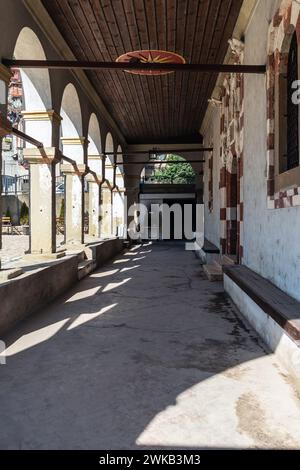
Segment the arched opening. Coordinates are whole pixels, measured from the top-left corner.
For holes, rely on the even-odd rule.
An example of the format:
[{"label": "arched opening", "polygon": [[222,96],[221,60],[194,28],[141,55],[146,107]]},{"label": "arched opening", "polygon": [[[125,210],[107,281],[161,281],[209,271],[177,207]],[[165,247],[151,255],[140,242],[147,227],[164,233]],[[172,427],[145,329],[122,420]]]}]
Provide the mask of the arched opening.
[{"label": "arched opening", "polygon": [[[21,73],[25,97],[25,109],[29,111],[34,110],[51,109],[52,104],[49,71],[46,69],[20,69]],[[19,34],[16,43],[14,51],[14,58],[19,60],[23,59],[46,60],[46,56],[40,41],[35,33],[29,27],[24,27]]]},{"label": "arched opening", "polygon": [[114,174],[113,170],[114,158],[113,151],[114,153],[114,145],[113,138],[111,134],[112,133],[108,133],[106,137],[105,146],[105,152],[109,153],[106,158],[105,163],[105,177],[111,186],[113,185]]},{"label": "arched opening", "polygon": [[115,179],[115,183],[116,187],[114,188],[113,197],[113,234],[120,237],[125,237],[125,221],[124,190],[125,192],[124,185],[123,160],[122,149],[120,144],[117,149],[116,160]]},{"label": "arched opening", "polygon": [[[5,190],[10,198],[5,198],[4,207],[5,213],[9,215],[13,224],[19,227],[15,228],[16,233],[30,234],[29,249],[30,253],[47,253],[56,251],[55,228],[55,212],[53,208],[55,204],[55,164],[36,164],[31,159],[31,148],[35,149],[35,146],[12,135],[4,138],[3,167],[4,172],[3,179]],[[53,143],[52,106],[52,99],[49,73],[47,69],[19,69],[15,68],[8,88],[7,104],[8,103],[7,116],[14,127],[39,141],[46,147],[51,147]],[[23,27],[20,31],[16,41],[13,53],[13,57],[18,60],[32,59],[37,60],[47,60],[42,44],[33,30],[28,27]],[[41,223],[43,230],[39,230],[38,219]],[[24,245],[24,251],[28,251],[28,246]],[[25,148],[26,146],[26,161],[24,160]]]},{"label": "arched opening", "polygon": [[[102,177],[102,163],[101,156],[102,152],[100,128],[97,116],[93,112],[90,117],[88,129],[88,165],[91,170],[96,173],[96,174],[100,181]],[[88,235],[94,237],[99,237],[100,221],[100,187],[93,175],[89,174],[87,176],[88,204],[86,209],[88,214]]]},{"label": "arched opening", "polygon": [[64,206],[64,241],[68,244],[80,244],[84,242],[84,234],[88,229],[88,218],[84,216],[85,194],[84,176],[85,170],[84,164],[86,158],[84,148],[85,142],[82,136],[82,117],[80,101],[75,86],[70,82],[65,88],[63,94],[61,104],[60,114],[62,118],[61,129],[61,149],[64,155],[75,162],[76,168],[72,163],[65,164],[61,167],[64,178],[64,195],[62,203]]},{"label": "arched opening", "polygon": [[[24,141],[12,134],[5,136],[2,140],[2,192],[4,195],[2,203],[2,215],[10,218],[11,223],[16,226],[23,226],[19,230],[24,234],[28,234],[29,218],[29,166],[23,157]],[[14,127],[21,131],[24,131],[24,122],[22,114],[24,110],[24,92],[20,70],[18,69],[12,69],[13,75],[8,86],[7,117]]]},{"label": "arched opening", "polygon": [[192,233],[196,232],[196,187],[197,173],[191,163],[187,162],[185,157],[175,154],[165,154],[155,155],[149,159],[149,163],[141,170],[140,198],[140,203],[143,204],[143,209],[140,215],[140,225],[143,227],[141,237],[163,240],[180,240],[191,239]]},{"label": "arched opening", "polygon": [[64,90],[62,98],[60,114],[62,118],[61,129],[61,147],[64,154],[78,163],[84,163],[84,156],[82,136],[82,116],[79,98],[75,86],[71,83],[69,83]]},{"label": "arched opening", "polygon": [[92,171],[96,171],[97,175],[101,175],[101,171],[102,171],[100,155],[102,154],[101,135],[99,123],[97,116],[93,112],[90,117],[88,129],[88,165]]}]

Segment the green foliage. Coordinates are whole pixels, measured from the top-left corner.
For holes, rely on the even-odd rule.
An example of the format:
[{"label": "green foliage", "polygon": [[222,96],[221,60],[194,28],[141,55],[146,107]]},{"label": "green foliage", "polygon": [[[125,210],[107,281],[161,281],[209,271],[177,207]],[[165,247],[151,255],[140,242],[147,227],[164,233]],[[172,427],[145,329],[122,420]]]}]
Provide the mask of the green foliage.
[{"label": "green foliage", "polygon": [[61,202],[60,213],[59,217],[62,221],[64,219],[65,215],[65,201],[63,198]]},{"label": "green foliage", "polygon": [[23,225],[28,225],[29,223],[29,211],[28,207],[25,202],[23,202],[21,207],[20,214],[20,224]]},{"label": "green foliage", "polygon": [[[154,175],[154,180],[160,183],[171,184],[189,184],[195,182],[195,173],[192,167],[189,163],[177,164],[170,164],[166,163],[164,167],[156,171]],[[176,161],[185,161],[185,158],[175,155],[167,155],[165,162]]]}]

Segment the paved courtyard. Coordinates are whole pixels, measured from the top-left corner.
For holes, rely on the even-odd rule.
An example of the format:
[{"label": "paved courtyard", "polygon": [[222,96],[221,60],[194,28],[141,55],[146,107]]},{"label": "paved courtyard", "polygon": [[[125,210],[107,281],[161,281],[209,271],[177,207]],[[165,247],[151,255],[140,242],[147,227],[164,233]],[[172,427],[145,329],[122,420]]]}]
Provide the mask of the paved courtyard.
[{"label": "paved courtyard", "polygon": [[25,235],[5,235],[5,233],[2,237],[2,248],[0,252],[1,263],[4,265],[8,263],[21,258],[29,248],[29,236]]},{"label": "paved courtyard", "polygon": [[0,396],[0,448],[19,449],[59,449],[208,448],[300,448],[300,399],[284,371],[225,295],[221,283],[211,284],[205,279],[199,262],[191,252],[185,252],[182,245],[166,244],[138,246],[121,255],[104,268],[86,278],[71,291],[38,314],[25,321],[7,339],[7,364],[0,366],[1,381]]}]

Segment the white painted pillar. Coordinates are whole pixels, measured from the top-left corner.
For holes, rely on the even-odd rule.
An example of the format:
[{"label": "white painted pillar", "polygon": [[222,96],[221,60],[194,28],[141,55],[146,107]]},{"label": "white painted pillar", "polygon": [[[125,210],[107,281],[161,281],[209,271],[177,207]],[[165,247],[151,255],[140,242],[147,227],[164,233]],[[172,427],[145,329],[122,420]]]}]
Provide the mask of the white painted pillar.
[{"label": "white painted pillar", "polygon": [[100,236],[100,229],[101,207],[100,209],[101,201],[101,188],[100,184],[103,180],[103,173],[106,171],[102,169],[105,162],[105,157],[101,154],[88,154],[88,163],[89,169],[93,171],[97,176],[98,182],[92,174],[87,175],[87,179],[89,187],[89,236],[99,238]]},{"label": "white painted pillar", "polygon": [[[125,178],[125,230],[127,233],[127,235],[130,239],[130,233],[135,232],[136,228],[136,214],[135,207],[139,202],[139,193],[140,175],[136,175],[132,174],[133,175],[126,175]],[[131,209],[131,215],[129,215],[129,209]]]},{"label": "white painted pillar", "polygon": [[29,253],[33,255],[47,255],[56,253],[56,189],[55,166],[61,157],[59,150],[53,146],[53,142],[58,143],[56,137],[60,126],[61,118],[54,110],[31,110],[22,112],[23,118],[25,122],[25,133],[41,142],[44,146],[44,150],[40,150],[27,142],[24,151],[24,159],[29,162],[30,182],[30,197],[29,212],[30,240]]},{"label": "white painted pillar", "polygon": [[100,234],[100,190],[99,183],[95,179],[93,175],[89,174],[87,177],[89,192],[89,205],[88,203],[89,211],[89,229],[88,234],[92,237],[99,238]]},{"label": "white painted pillar", "polygon": [[100,232],[101,238],[110,238],[113,236],[112,217],[112,191],[110,186],[105,182],[101,187],[101,217]]},{"label": "white painted pillar", "polygon": [[61,165],[61,171],[65,177],[65,243],[68,245],[79,245],[84,243],[84,176],[86,169],[86,165],[82,164],[78,164],[76,169],[70,164]]},{"label": "white painted pillar", "polygon": [[84,176],[86,172],[86,165],[84,162],[84,147],[87,140],[83,137],[67,138],[63,137],[62,139],[63,149],[63,155],[73,160],[76,164],[75,166],[70,163],[68,163],[61,165],[61,171],[65,176],[65,243],[68,245],[79,245],[84,244]]},{"label": "white painted pillar", "polygon": [[106,155],[105,160],[105,181],[101,188],[101,238],[110,238],[114,236],[113,229],[113,194],[112,192],[114,184],[114,166],[109,158]]},{"label": "white painted pillar", "polygon": [[113,233],[118,236],[125,237],[125,196],[124,181],[122,173],[116,173],[116,188],[113,192]]},{"label": "white painted pillar", "polygon": [[29,220],[30,228],[30,245],[29,252],[33,255],[47,255],[56,253],[56,205],[55,192],[56,188],[55,181],[55,164],[60,161],[61,157],[60,151],[54,147],[42,148],[44,149],[30,148],[26,148],[23,152],[25,160],[29,162],[30,168],[30,216]]}]

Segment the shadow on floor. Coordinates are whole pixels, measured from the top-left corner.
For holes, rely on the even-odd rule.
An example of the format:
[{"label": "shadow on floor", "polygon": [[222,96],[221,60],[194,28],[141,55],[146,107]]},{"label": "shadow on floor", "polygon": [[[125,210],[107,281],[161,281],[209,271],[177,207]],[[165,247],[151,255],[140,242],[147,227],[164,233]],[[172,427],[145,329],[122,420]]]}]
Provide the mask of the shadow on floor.
[{"label": "shadow on floor", "polygon": [[[42,312],[23,322],[15,332],[7,337],[7,365],[0,368],[1,377],[0,400],[0,448],[27,449],[63,448],[88,449],[179,448],[216,446],[218,441],[221,447],[238,442],[242,447],[255,440],[251,432],[239,441],[239,431],[226,441],[231,418],[224,417],[224,428],[217,440],[203,437],[197,423],[201,422],[204,430],[220,426],[205,421],[208,417],[212,418],[211,411],[205,416],[204,410],[225,405],[233,382],[237,383],[250,362],[268,355],[253,330],[244,323],[224,292],[221,284],[211,284],[204,277],[201,266],[192,253],[186,252],[180,244],[144,244],[127,251],[100,270],[94,273]],[[212,389],[207,389],[212,378],[225,373]],[[243,385],[237,384],[237,397],[243,392]],[[273,441],[263,437],[262,444],[271,445]],[[203,391],[196,388],[205,381]],[[224,404],[220,388],[224,386]]]}]

